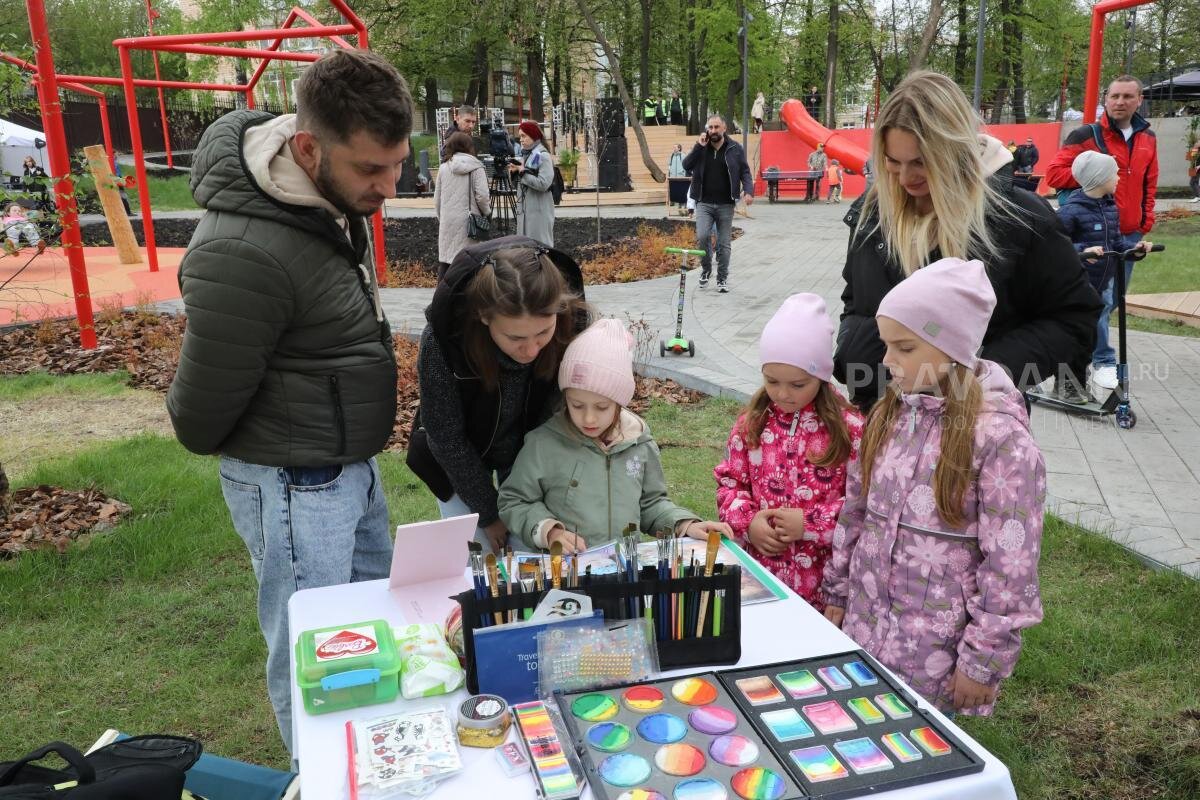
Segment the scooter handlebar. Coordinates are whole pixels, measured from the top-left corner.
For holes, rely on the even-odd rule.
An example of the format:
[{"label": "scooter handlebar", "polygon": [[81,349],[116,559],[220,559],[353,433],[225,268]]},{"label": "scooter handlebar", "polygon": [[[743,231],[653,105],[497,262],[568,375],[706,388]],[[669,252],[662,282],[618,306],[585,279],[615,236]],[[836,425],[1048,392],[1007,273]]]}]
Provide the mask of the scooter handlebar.
[{"label": "scooter handlebar", "polygon": [[[1144,258],[1146,252],[1137,247],[1122,251],[1112,250],[1106,250],[1102,253],[1098,255],[1086,252],[1080,253],[1081,260],[1088,261],[1109,257],[1118,257],[1123,260]],[[1165,250],[1165,244],[1153,244],[1151,248],[1150,252],[1161,252]]]},{"label": "scooter handlebar", "polygon": [[701,250],[673,247],[666,247],[663,252],[674,254],[681,254],[701,256],[706,255],[706,252]]}]

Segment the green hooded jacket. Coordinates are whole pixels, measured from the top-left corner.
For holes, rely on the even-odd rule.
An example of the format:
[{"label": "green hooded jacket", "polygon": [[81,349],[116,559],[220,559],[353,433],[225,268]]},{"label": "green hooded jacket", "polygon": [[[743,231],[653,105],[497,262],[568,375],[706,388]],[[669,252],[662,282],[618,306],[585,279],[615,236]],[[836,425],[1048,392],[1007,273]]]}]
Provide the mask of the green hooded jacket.
[{"label": "green hooded jacket", "polygon": [[669,499],[659,451],[645,422],[628,410],[622,410],[622,431],[633,431],[606,452],[576,429],[565,413],[558,413],[528,434],[510,474],[500,489],[498,501],[499,514],[511,533],[520,537],[525,547],[537,551],[542,543],[538,530],[546,520],[556,520],[585,539],[589,548],[614,541],[629,523],[636,523],[643,532],[673,531],[681,521],[700,519],[692,512],[677,505]]}]

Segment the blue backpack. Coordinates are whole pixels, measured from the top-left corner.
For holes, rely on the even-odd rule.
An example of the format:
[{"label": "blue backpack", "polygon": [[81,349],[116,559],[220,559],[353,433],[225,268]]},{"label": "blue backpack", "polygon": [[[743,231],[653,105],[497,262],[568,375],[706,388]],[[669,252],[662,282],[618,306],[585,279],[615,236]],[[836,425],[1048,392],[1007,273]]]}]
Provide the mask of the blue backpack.
[{"label": "blue backpack", "polygon": [[[1105,155],[1110,155],[1110,154],[1104,142],[1102,126],[1098,122],[1094,122],[1087,125],[1091,130],[1093,140],[1099,152]],[[1077,188],[1066,188],[1057,190],[1056,199],[1060,208],[1074,193],[1081,191]]]}]

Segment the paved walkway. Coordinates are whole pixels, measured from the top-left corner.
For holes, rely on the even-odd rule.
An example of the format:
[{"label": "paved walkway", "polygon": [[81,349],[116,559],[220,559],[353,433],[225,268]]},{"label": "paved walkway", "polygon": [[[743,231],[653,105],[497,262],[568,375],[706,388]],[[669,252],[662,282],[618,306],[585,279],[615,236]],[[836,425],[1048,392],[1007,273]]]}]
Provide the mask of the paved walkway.
[{"label": "paved walkway", "polygon": [[[1032,424],[1048,465],[1049,509],[1061,517],[1113,538],[1153,565],[1173,567],[1200,578],[1200,366],[1200,339],[1131,332],[1129,338],[1137,428],[1120,432],[1109,418],[1098,423],[1035,406]],[[734,218],[747,234],[734,242],[729,295],[697,288],[698,272],[690,272],[683,335],[696,341],[697,356],[658,356],[658,338],[673,335],[678,277],[669,277],[633,284],[592,287],[587,296],[604,314],[647,323],[651,332],[640,349],[646,373],[678,379],[681,383],[719,395],[743,398],[759,385],[756,345],[762,326],[789,293],[808,290],[823,295],[835,320],[840,313],[841,271],[844,261],[848,231],[840,217],[846,206],[755,203],[751,219]],[[395,328],[419,335],[431,290],[384,289],[384,305]],[[635,209],[604,209],[604,216],[662,216],[658,206]]]}]

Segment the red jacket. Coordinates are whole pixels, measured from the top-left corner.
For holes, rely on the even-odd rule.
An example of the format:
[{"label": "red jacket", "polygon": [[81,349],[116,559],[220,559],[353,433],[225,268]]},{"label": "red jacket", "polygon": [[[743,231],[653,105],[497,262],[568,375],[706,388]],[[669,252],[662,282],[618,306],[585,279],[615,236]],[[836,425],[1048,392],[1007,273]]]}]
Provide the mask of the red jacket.
[{"label": "red jacket", "polygon": [[[1132,118],[1133,133],[1127,143],[1106,114],[1099,120],[1108,154],[1116,159],[1119,169],[1119,179],[1115,199],[1119,212],[1121,233],[1126,235],[1136,231],[1144,235],[1150,232],[1155,222],[1154,208],[1158,177],[1158,166],[1156,136],[1146,120],[1136,113]],[[1049,186],[1058,189],[1073,189],[1079,186],[1072,175],[1071,166],[1075,157],[1084,150],[1098,150],[1090,126],[1085,124],[1071,132],[1047,169],[1045,179]]]}]

